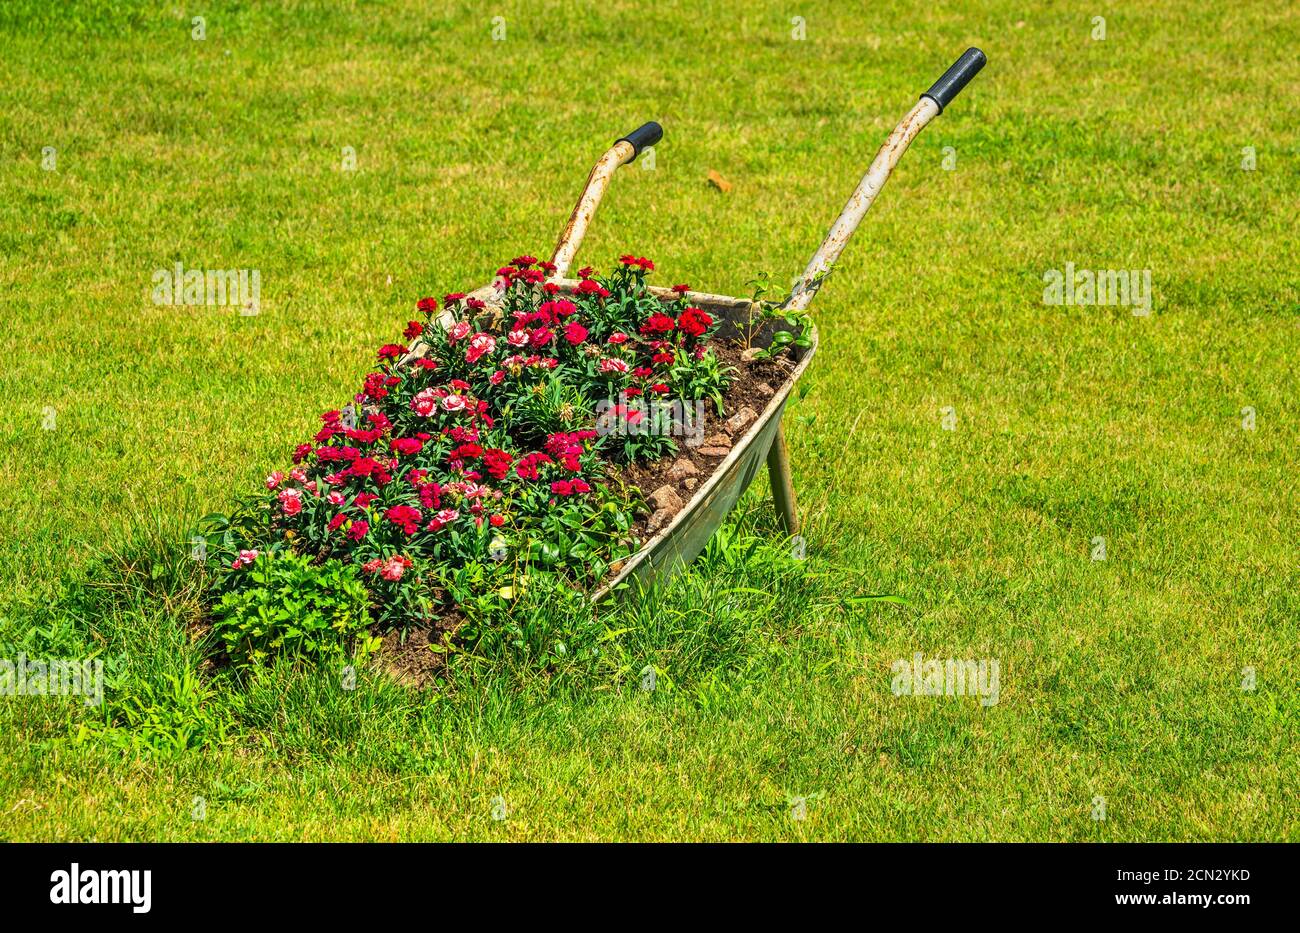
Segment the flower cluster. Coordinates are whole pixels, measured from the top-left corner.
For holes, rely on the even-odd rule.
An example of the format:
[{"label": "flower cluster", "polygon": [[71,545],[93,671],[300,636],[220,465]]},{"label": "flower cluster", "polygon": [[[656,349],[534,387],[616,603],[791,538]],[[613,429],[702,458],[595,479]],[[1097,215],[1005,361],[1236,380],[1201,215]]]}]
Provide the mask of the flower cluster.
[{"label": "flower cluster", "polygon": [[359,565],[383,618],[402,623],[417,622],[460,578],[448,568],[480,567],[491,584],[523,567],[542,568],[578,581],[598,579],[635,546],[629,502],[607,480],[617,461],[666,455],[676,446],[670,437],[631,446],[596,431],[598,403],[616,398],[633,410],[653,399],[726,389],[709,343],[717,324],[705,310],[689,305],[689,288],[676,285],[666,298],[652,293],[644,279],[655,263],[626,254],[611,274],[601,278],[589,267],[566,287],[553,280],[554,265],[523,255],[497,270],[492,291],[421,298],[402,332],[407,344],[385,343],[349,406],[325,412],[313,439],[294,449],[291,469],[272,472],[265,481],[267,530],[264,540],[238,542],[243,549],[224,565],[236,576],[257,561],[256,543]]}]

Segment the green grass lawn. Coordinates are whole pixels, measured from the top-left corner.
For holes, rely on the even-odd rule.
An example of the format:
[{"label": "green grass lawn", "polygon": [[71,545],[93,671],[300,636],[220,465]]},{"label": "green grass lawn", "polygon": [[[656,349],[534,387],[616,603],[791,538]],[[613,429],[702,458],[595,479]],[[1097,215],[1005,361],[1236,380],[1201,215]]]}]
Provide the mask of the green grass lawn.
[{"label": "green grass lawn", "polygon": [[[0,276],[5,316],[0,372],[0,657],[102,657],[110,668],[108,708],[195,747],[172,754],[123,751],[129,729],[84,734],[94,717],[75,699],[0,698],[0,839],[1300,840],[1298,465],[1300,13],[1278,2],[978,4],[727,3],[644,5],[350,3],[56,4],[10,0],[0,7]],[[754,484],[727,536],[670,589],[599,614],[610,633],[601,663],[537,665],[507,652],[461,661],[454,686],[416,693],[370,671],[345,691],[336,672],[273,670],[237,688],[209,676],[185,629],[196,599],[187,563],[191,523],[254,487],[356,385],[375,347],[395,337],[419,296],[473,288],[520,251],[547,254],[593,161],[614,139],[650,118],[666,127],[651,169],[620,169],[581,255],[602,268],[626,250],[656,259],[659,281],[737,295],[763,270],[783,283],[800,271],[890,128],[968,45],[985,49],[990,65],[912,147],[813,307],[823,344],[786,424],[808,548],[799,562],[777,532],[765,479]],[[175,264],[261,271],[261,312],[153,304],[152,273]],[[894,696],[891,663],[914,655],[998,660],[1000,699]],[[1044,304],[1045,271],[1076,268],[1151,270],[1153,310]],[[534,620],[539,650],[550,651],[574,620],[560,612]],[[732,182],[726,194],[706,185],[710,169]],[[653,692],[637,683],[646,665],[660,672]],[[143,570],[123,584],[123,558]]]}]

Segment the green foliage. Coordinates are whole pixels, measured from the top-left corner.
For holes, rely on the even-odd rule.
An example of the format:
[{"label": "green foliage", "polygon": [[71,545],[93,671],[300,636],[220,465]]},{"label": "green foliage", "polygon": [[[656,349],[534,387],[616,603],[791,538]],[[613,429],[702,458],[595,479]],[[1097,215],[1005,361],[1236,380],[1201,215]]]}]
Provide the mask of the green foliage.
[{"label": "green foliage", "polygon": [[[747,347],[754,348],[756,339],[760,333],[770,334],[767,345],[756,349],[753,357],[760,359],[774,357],[791,348],[807,349],[811,344],[812,316],[806,311],[790,311],[787,306],[790,295],[775,299],[768,297],[772,291],[769,273],[761,273],[749,283],[753,288],[751,295],[750,315],[745,328],[745,340]],[[810,287],[818,290],[832,274],[828,271],[815,276]]]},{"label": "green foliage", "polygon": [[691,400],[712,400],[719,416],[724,415],[723,396],[735,372],[735,368],[722,363],[711,347],[697,358],[693,354],[681,349],[677,350],[671,370],[673,384],[679,386],[680,398]]},{"label": "green foliage", "polygon": [[551,371],[546,379],[533,385],[531,389],[517,396],[512,407],[504,412],[504,417],[519,437],[539,444],[548,434],[572,431],[590,426],[594,416],[592,403],[579,388],[566,380],[566,372],[562,367]]},{"label": "green foliage", "polygon": [[224,595],[213,609],[213,629],[233,659],[240,665],[259,665],[272,653],[320,662],[333,661],[352,655],[362,658],[376,646],[366,630],[370,622],[367,592],[354,567],[333,559],[316,566],[307,557],[284,552],[262,554],[242,576],[242,585]]},{"label": "green foliage", "polygon": [[450,563],[439,566],[438,573],[442,584],[453,601],[466,618],[466,624],[458,633],[459,637],[473,640],[484,627],[489,626],[492,620],[506,610],[515,594],[514,576],[515,566],[503,561],[467,561],[463,563]]},{"label": "green foliage", "polygon": [[617,492],[605,486],[596,486],[596,509],[557,508],[543,517],[538,534],[528,539],[526,552],[529,564],[545,570],[560,572],[570,579],[586,584],[596,583],[609,572],[610,564],[630,556],[637,542],[631,534],[634,516],[625,492]]},{"label": "green foliage", "polygon": [[492,625],[470,624],[460,632],[472,659],[490,665],[501,665],[526,675],[551,671],[556,665],[594,659],[599,653],[598,643],[605,629],[595,622],[593,608],[585,595],[555,573],[537,570],[528,574],[519,588],[508,593],[511,598],[494,607]]},{"label": "green foliage", "polygon": [[232,736],[240,701],[238,695],[210,685],[193,672],[186,670],[179,674],[163,674],[160,684],[148,681],[106,706],[104,720],[83,723],[75,736],[78,742],[100,740],[118,748],[163,756],[172,756],[206,747],[224,745]]}]

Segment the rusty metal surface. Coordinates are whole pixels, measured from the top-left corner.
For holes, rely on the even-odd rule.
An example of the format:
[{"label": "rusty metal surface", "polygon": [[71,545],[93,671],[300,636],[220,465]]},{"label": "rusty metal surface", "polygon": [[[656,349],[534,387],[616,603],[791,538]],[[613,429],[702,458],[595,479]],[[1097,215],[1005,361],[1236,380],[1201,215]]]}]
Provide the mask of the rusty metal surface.
[{"label": "rusty metal surface", "polygon": [[[618,572],[591,596],[597,603],[612,594],[618,586],[633,579],[646,583],[669,576],[700,553],[763,465],[776,435],[784,410],[794,386],[811,361],[818,345],[817,329],[813,327],[809,335],[810,345],[797,356],[794,368],[754,423],[668,525],[645,542]],[[715,302],[700,302],[698,293],[688,293],[688,301],[718,312],[734,326],[744,323],[750,304],[749,300],[714,296]]]}]

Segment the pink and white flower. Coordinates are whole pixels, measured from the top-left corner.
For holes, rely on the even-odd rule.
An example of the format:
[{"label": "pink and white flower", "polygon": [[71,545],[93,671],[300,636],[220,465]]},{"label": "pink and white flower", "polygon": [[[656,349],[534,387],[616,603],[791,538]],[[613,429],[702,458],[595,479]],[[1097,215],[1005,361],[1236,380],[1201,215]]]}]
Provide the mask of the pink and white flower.
[{"label": "pink and white flower", "polygon": [[600,372],[607,374],[626,374],[629,370],[629,365],[625,360],[614,358],[602,358],[599,364]]},{"label": "pink and white flower", "polygon": [[468,336],[471,330],[471,325],[465,321],[461,321],[454,324],[448,331],[448,342],[454,343]]},{"label": "pink and white flower", "polygon": [[395,582],[401,579],[406,568],[412,565],[411,560],[401,555],[395,555],[382,564],[379,571],[381,576],[386,580]]},{"label": "pink and white flower", "polygon": [[279,493],[277,498],[283,512],[287,516],[293,516],[302,511],[301,490],[294,488],[286,488]]},{"label": "pink and white flower", "polygon": [[411,400],[410,407],[416,414],[422,417],[430,417],[436,409],[438,402],[438,397],[435,389],[429,388],[421,391]]},{"label": "pink and white flower", "polygon": [[467,363],[474,364],[485,355],[491,353],[496,347],[496,338],[486,333],[478,333],[469,339],[469,347],[466,354]]}]

